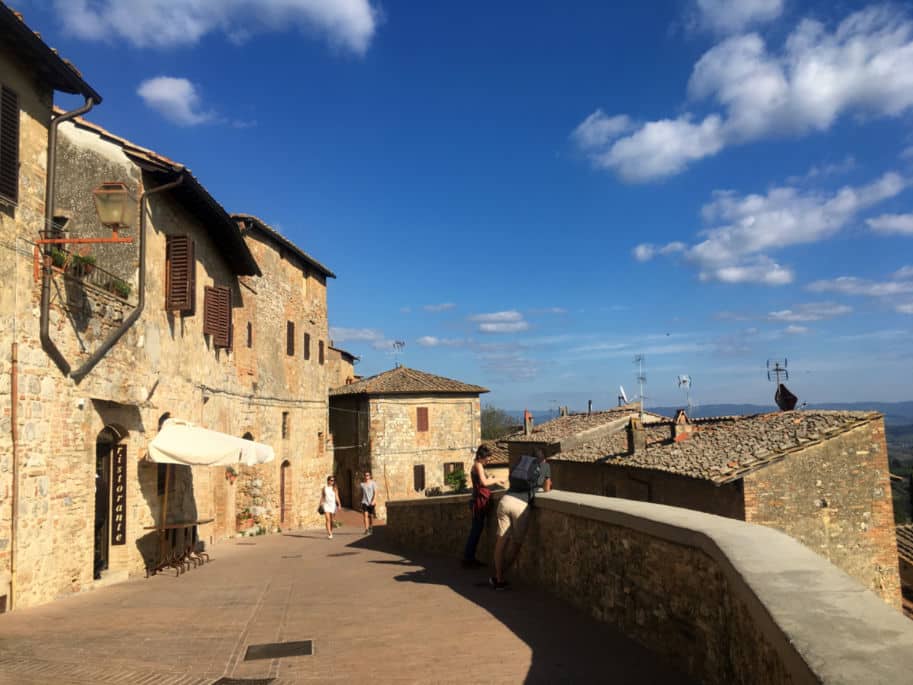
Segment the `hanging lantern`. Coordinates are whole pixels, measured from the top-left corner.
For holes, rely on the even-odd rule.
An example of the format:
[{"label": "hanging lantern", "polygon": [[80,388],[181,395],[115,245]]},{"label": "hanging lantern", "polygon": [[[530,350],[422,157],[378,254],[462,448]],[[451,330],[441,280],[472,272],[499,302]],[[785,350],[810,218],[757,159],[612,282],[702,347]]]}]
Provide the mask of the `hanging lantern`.
[{"label": "hanging lantern", "polygon": [[129,191],[123,182],[105,182],[93,191],[97,214],[102,224],[111,227],[116,231],[117,228],[129,225],[126,220],[131,202]]}]

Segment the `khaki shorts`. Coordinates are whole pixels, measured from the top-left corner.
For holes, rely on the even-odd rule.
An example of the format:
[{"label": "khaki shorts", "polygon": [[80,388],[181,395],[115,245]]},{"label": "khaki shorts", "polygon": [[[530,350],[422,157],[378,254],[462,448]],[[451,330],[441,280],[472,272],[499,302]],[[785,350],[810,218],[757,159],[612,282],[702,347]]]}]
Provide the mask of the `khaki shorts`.
[{"label": "khaki shorts", "polygon": [[509,495],[504,495],[499,502],[496,515],[498,527],[497,532],[499,537],[510,533],[516,542],[523,539],[527,528],[530,516],[528,504],[520,499]]}]

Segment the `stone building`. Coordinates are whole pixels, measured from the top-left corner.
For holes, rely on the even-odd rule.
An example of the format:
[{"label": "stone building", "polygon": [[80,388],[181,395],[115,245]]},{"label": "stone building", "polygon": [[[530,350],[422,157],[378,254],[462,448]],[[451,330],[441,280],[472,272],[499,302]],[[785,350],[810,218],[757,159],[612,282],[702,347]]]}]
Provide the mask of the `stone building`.
[{"label": "stone building", "polygon": [[480,442],[480,394],[489,391],[484,388],[401,366],[391,370],[330,390],[330,424],[334,447],[334,470],[344,506],[358,506],[358,485],[365,470],[370,470],[378,484],[377,502],[379,515],[384,516],[386,501],[413,497],[425,489],[443,487],[445,474],[455,470],[468,471],[475,450]]},{"label": "stone building", "polygon": [[358,357],[346,351],[334,346],[331,342],[328,348],[327,357],[330,378],[329,385],[331,388],[348,384],[360,380],[360,376],[356,375],[354,365],[359,361]]},{"label": "stone building", "polygon": [[[674,420],[641,425],[637,418],[620,421],[601,433],[551,431],[545,445],[551,456],[554,485],[557,489],[658,503],[706,512],[780,529],[826,558],[894,605],[900,606],[900,587],[883,418],[877,413],[830,411],[792,411],[741,417],[725,417],[692,421],[681,411]],[[510,442],[511,453],[529,444]]]},{"label": "stone building", "polygon": [[[316,523],[319,482],[332,466],[327,414],[328,388],[326,282],[333,274],[254,216],[230,216],[183,165],[116,136],[86,121],[52,111],[52,88],[79,93],[98,102],[100,97],[0,4],[3,37],[16,36],[0,48],[0,82],[4,89],[3,125],[12,110],[18,117],[18,197],[0,191],[0,270],[7,276],[0,297],[0,591],[8,606],[29,606],[142,571],[156,558],[165,469],[144,459],[146,448],[166,418],[180,418],[214,430],[271,444],[276,461],[234,474],[225,469],[175,466],[169,489],[168,523],[214,519],[198,529],[204,541],[236,532],[236,518],[251,518],[265,530]],[[131,201],[117,233],[101,225],[93,203],[93,189],[108,181],[122,182]],[[109,239],[105,242],[37,245],[38,239]],[[47,168],[56,171],[56,182],[46,196]],[[56,145],[48,145],[51,126],[59,127]],[[13,110],[7,88],[19,97]],[[9,150],[2,146],[1,168]]]}]

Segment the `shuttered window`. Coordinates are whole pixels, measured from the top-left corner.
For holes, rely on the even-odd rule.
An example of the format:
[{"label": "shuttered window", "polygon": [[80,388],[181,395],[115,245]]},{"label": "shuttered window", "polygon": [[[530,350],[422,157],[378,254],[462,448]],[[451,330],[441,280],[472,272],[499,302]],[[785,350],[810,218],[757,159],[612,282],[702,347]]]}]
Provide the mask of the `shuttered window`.
[{"label": "shuttered window", "polygon": [[287,323],[287,356],[294,356],[295,340],[295,327],[293,322],[289,321]]},{"label": "shuttered window", "polygon": [[324,341],[318,341],[318,350],[319,364],[322,365],[324,364],[325,360]]},{"label": "shuttered window", "polygon": [[189,236],[183,235],[166,236],[166,298],[165,307],[167,311],[178,311],[192,314],[195,310],[195,271],[194,242]]},{"label": "shuttered window", "polygon": [[423,491],[425,488],[425,468],[423,464],[418,464],[413,466],[414,488],[417,491]]},{"label": "shuttered window", "polygon": [[303,344],[304,350],[304,359],[309,360],[311,355],[310,348],[311,339],[309,333],[304,333],[304,340]]},{"label": "shuttered window", "polygon": [[5,87],[0,87],[0,196],[15,203],[18,199],[19,161],[19,126],[20,117],[17,93]]},{"label": "shuttered window", "polygon": [[252,348],[253,339],[252,324],[251,322],[248,322],[246,326],[247,330],[247,347]]},{"label": "shuttered window", "polygon": [[429,429],[429,422],[428,407],[417,407],[417,432],[427,432]]},{"label": "shuttered window", "polygon": [[204,316],[203,333],[212,336],[213,346],[219,348],[231,348],[231,293],[229,288],[220,286],[214,287],[207,286],[204,291]]}]

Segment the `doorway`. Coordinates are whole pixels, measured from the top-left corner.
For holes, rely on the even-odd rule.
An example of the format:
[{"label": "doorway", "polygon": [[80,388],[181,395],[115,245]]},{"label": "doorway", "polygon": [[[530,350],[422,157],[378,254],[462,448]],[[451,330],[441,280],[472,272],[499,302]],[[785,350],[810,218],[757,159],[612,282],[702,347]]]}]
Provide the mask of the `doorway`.
[{"label": "doorway", "polygon": [[280,473],[280,523],[284,526],[288,526],[291,518],[292,506],[291,466],[289,460],[284,460],[281,466]]},{"label": "doorway", "polygon": [[100,579],[102,572],[109,568],[110,537],[112,453],[121,436],[113,427],[106,427],[98,434],[96,442],[95,476],[94,556],[93,569],[93,579]]}]

